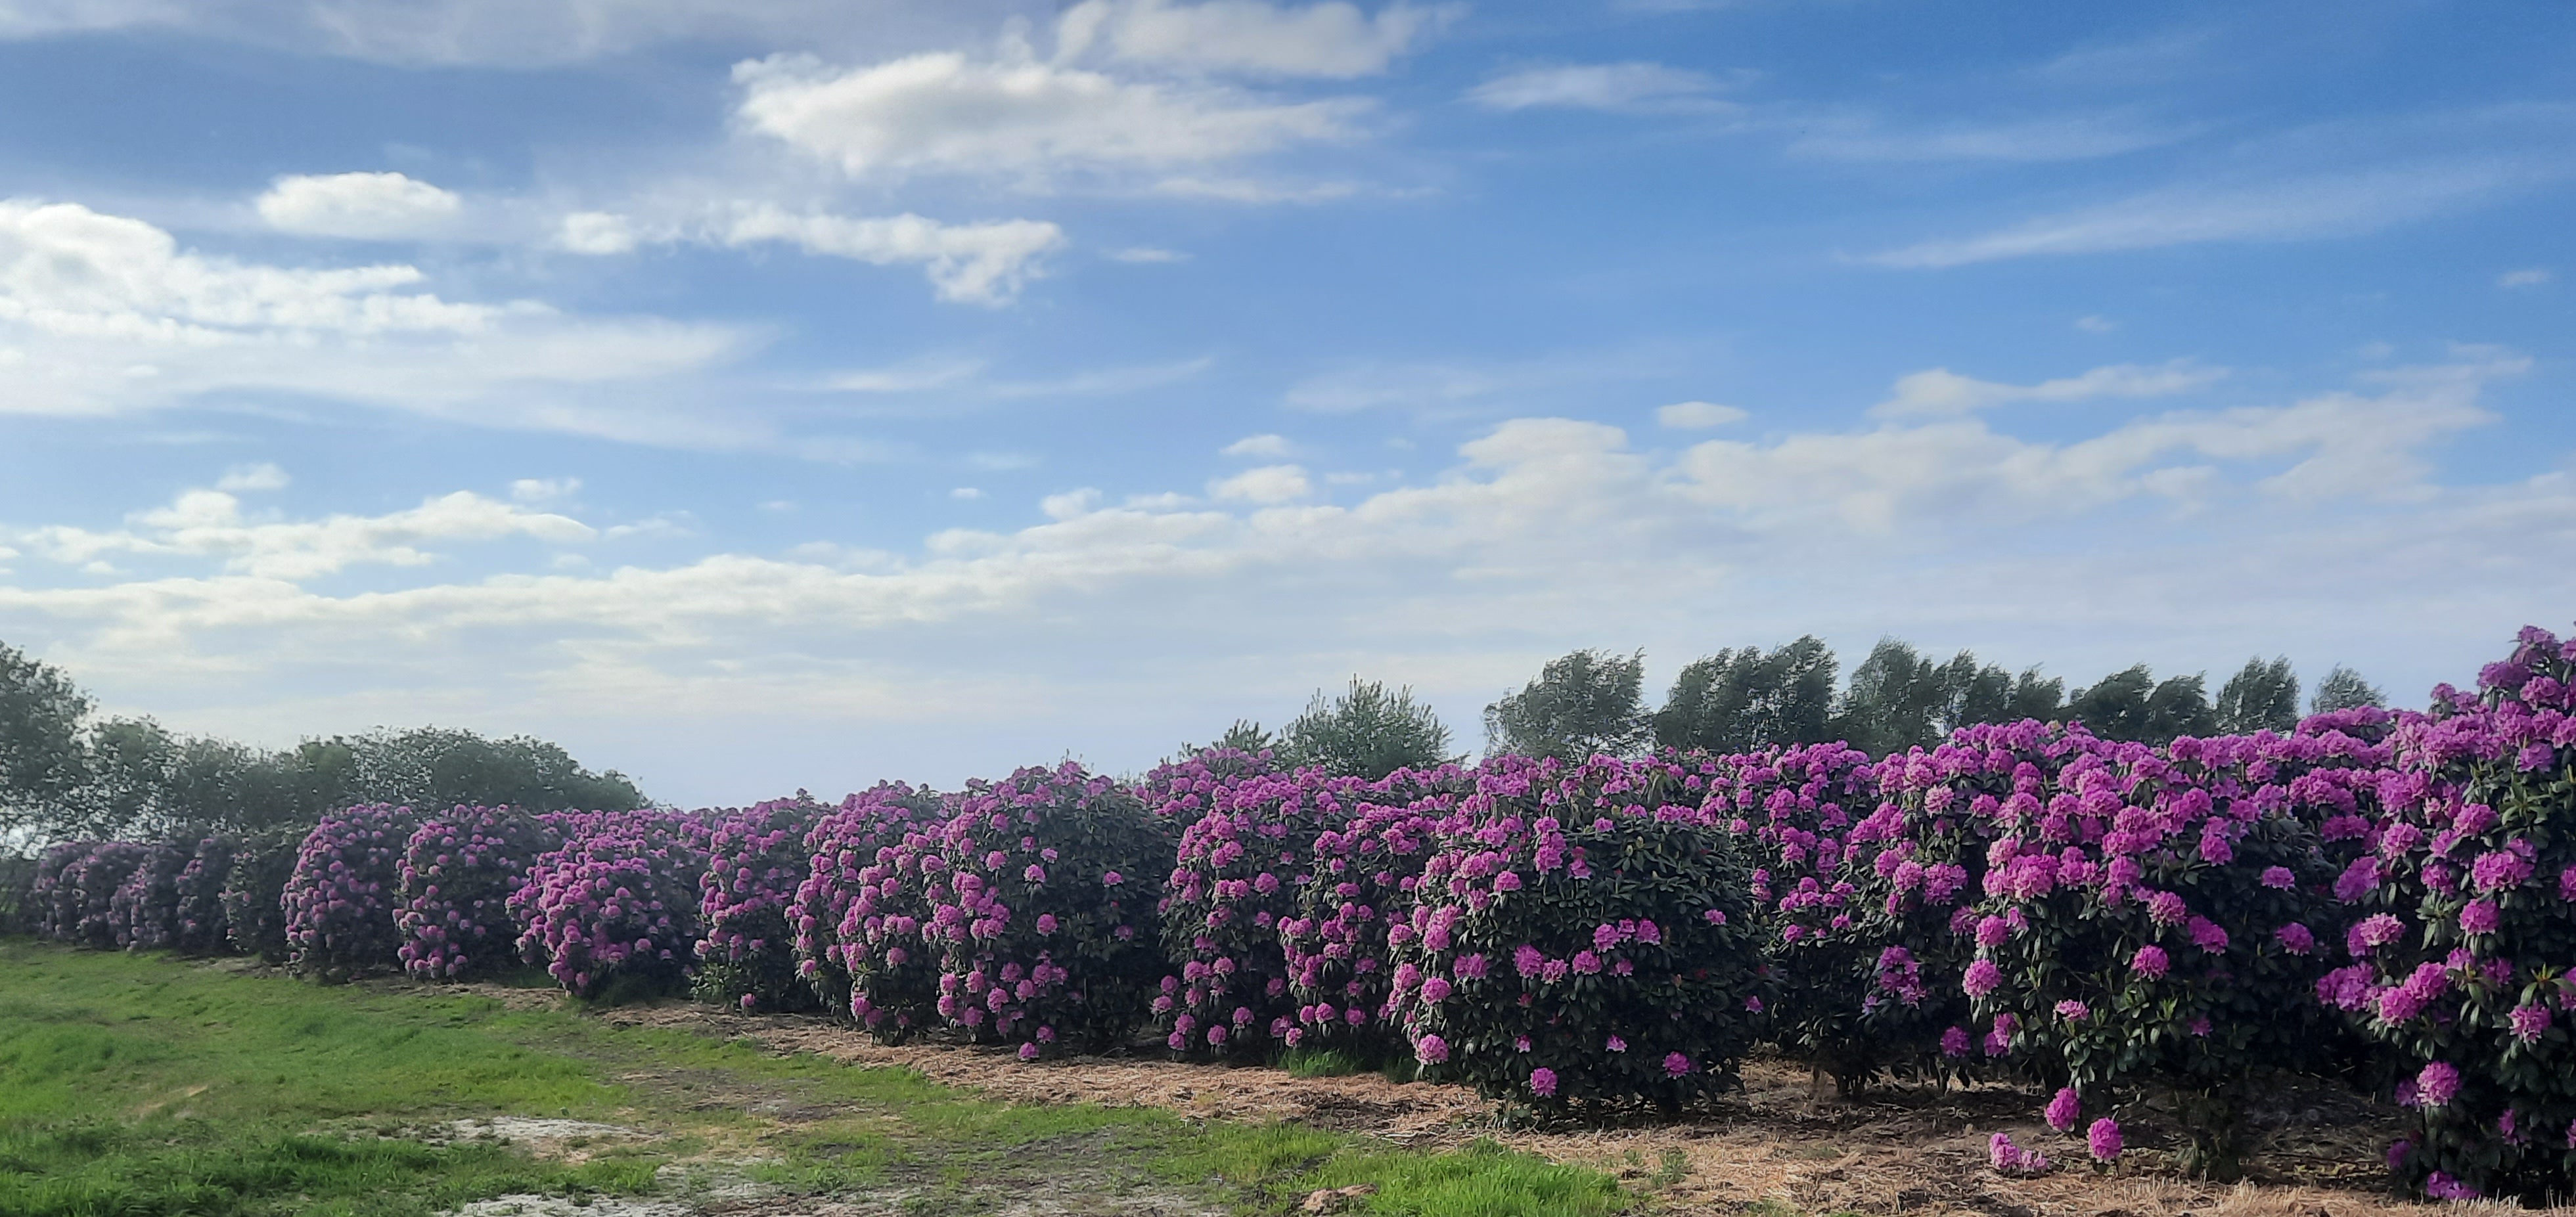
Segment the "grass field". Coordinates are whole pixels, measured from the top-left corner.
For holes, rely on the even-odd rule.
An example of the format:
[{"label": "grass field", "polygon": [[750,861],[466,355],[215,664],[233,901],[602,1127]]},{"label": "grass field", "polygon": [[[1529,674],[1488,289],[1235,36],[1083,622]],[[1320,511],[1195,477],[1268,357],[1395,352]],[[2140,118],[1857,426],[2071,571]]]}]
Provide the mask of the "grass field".
[{"label": "grass field", "polygon": [[1609,1177],[1480,1144],[1433,1154],[1301,1127],[1195,1120],[1155,1109],[1009,1104],[930,1082],[909,1070],[845,1065],[682,1030],[616,1025],[574,1011],[401,989],[325,988],[183,960],[80,952],[13,940],[0,943],[0,1215],[279,1214],[431,1214],[497,1196],[553,1197],[608,1213],[630,1197],[701,1211],[951,1213],[987,1211],[1225,1213],[1286,1211],[1320,1188],[1366,1188],[1349,1210],[1430,1217],[1610,1214],[1635,1202]]}]

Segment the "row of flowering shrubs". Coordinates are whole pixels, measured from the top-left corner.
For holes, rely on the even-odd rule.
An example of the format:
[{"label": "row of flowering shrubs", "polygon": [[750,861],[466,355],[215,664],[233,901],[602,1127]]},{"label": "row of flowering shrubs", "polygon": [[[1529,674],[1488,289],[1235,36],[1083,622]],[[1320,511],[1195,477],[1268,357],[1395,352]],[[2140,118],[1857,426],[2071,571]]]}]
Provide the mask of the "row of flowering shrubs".
[{"label": "row of flowering shrubs", "polygon": [[[1966,728],[1939,746],[1875,760],[1841,743],[1582,763],[1507,757],[1363,780],[1279,768],[1267,754],[1203,752],[1124,784],[1063,764],[940,793],[889,783],[828,806],[805,796],[723,811],[526,814],[505,808],[350,807],[301,837],[61,843],[38,858],[21,917],[40,933],[91,947],[256,953],[323,980],[398,967],[435,981],[541,965],[573,994],[611,999],[684,990],[749,1011],[824,1010],[890,1040],[935,1032],[1038,1056],[1124,1045],[1146,1028],[1175,1054],[1242,1059],[1327,1048],[1370,1063],[1402,1062],[1527,1110],[1695,1102],[1731,1084],[1748,1050],[1769,1041],[1852,1091],[1885,1077],[2008,1078],[2040,1085],[2045,1124],[2082,1142],[2058,1158],[2116,1160],[2141,1102],[2171,1105],[2187,1169],[2231,1175],[2256,1091],[2285,1072],[2344,1079],[2405,1106],[2414,1127],[2387,1155],[2400,1180],[2435,1197],[2563,1194],[2576,1170],[2576,645],[2533,629],[2468,692],[2443,687],[2426,714],[2359,709],[2309,718],[2295,732],[2136,745],[2038,721]],[[2050,1153],[1996,1139],[1994,1163],[2011,1174],[2050,1170]]]}]

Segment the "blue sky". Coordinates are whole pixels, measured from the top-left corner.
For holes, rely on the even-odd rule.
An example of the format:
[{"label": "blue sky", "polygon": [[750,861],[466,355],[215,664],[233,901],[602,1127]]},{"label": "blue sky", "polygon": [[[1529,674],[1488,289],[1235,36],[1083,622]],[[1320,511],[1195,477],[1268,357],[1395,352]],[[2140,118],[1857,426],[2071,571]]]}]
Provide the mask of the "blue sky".
[{"label": "blue sky", "polygon": [[0,637],[68,667],[113,709],[277,745],[330,730],[427,722],[547,735],[681,803],[846,789],[887,775],[942,783],[1068,754],[1127,771],[1243,716],[1275,724],[1354,672],[1414,684],[1474,746],[1479,708],[1572,647],[1645,648],[1653,692],[1705,651],[1821,633],[1852,661],[1884,634],[2085,681],[2134,662],[2222,676],[2256,653],[2357,666],[2402,699],[2473,672],[2518,626],[2576,614],[2576,404],[2569,403],[2576,173],[2576,14],[2551,4],[1995,5],[1570,0],[1461,3],[316,0],[309,4],[0,0]]}]

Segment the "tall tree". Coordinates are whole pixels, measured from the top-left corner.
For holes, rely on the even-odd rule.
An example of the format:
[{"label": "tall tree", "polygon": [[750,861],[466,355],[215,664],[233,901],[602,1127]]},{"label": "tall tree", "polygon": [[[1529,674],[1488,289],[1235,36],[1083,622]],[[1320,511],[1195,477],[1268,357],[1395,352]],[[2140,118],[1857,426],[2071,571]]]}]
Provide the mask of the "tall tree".
[{"label": "tall tree", "polygon": [[1382,682],[1365,682],[1354,676],[1347,692],[1335,699],[1318,689],[1304,713],[1281,730],[1276,746],[1282,760],[1293,767],[1320,766],[1334,774],[1352,775],[1374,780],[1401,768],[1428,768],[1450,760],[1450,733],[1428,706],[1416,701],[1409,686],[1390,692]]},{"label": "tall tree", "polygon": [[559,745],[525,736],[493,739],[465,730],[427,727],[401,730],[379,730],[356,736],[338,737],[303,755],[328,764],[344,749],[348,757],[345,777],[325,801],[330,803],[397,802],[441,808],[462,804],[508,805],[535,811],[633,809],[647,802],[633,782],[613,769],[600,774],[588,770]]},{"label": "tall tree", "polygon": [[2383,692],[2351,668],[2337,663],[2317,685],[2311,707],[2311,713],[2324,713],[2367,706],[2380,707],[2387,705]]},{"label": "tall tree", "polygon": [[2256,656],[2223,685],[2215,706],[2217,730],[2231,734],[2250,734],[2261,729],[2285,733],[2296,726],[2299,717],[2300,683],[2287,657],[2279,657],[2267,662]]},{"label": "tall tree", "polygon": [[1993,722],[2016,722],[2027,720],[2055,721],[2068,715],[2064,682],[2061,678],[2041,677],[2039,668],[2035,666],[2022,672],[2014,681],[2007,712]]},{"label": "tall tree", "polygon": [[1835,719],[1835,731],[1857,748],[1879,756],[1934,743],[1952,727],[1961,710],[1957,704],[1978,673],[1974,657],[1964,651],[1946,666],[1924,658],[1911,645],[1889,637],[1876,644],[1869,656],[1853,669]]},{"label": "tall tree", "polygon": [[1766,653],[1755,647],[1720,651],[1686,666],[1675,681],[1663,709],[1654,716],[1655,741],[1664,746],[1735,753],[1773,743],[1813,743],[1830,739],[1838,664],[1832,651],[1818,638],[1807,636]]},{"label": "tall tree", "polygon": [[87,780],[81,730],[93,704],[62,671],[6,644],[0,644],[0,834],[33,829],[63,815]]},{"label": "tall tree", "polygon": [[1484,710],[1488,752],[1581,760],[1597,754],[1627,757],[1642,749],[1651,737],[1651,728],[1642,707],[1642,651],[1623,657],[1586,648],[1546,663],[1540,676],[1516,693],[1494,702]]}]

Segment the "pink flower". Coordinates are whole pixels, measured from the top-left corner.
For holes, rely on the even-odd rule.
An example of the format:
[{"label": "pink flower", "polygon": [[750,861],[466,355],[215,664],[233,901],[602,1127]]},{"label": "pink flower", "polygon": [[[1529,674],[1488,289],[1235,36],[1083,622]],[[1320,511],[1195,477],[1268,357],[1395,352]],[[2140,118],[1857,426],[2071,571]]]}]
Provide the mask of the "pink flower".
[{"label": "pink flower", "polygon": [[2160,979],[2168,973],[2170,962],[2166,952],[2159,946],[2149,945],[2140,948],[2133,956],[2130,966],[2132,972],[2148,979]]},{"label": "pink flower", "polygon": [[2287,890],[2296,887],[2296,877],[2287,867],[2273,866],[2265,869],[2260,876],[2260,883],[2267,888],[2277,890]]},{"label": "pink flower", "polygon": [[2062,1133],[2071,1132],[2080,1118],[2081,1102],[2077,1091],[2070,1087],[2059,1090],[2047,1106],[2044,1113],[2046,1121],[2050,1127]]},{"label": "pink flower", "polygon": [[2146,906],[2151,919],[2161,925],[2171,925],[2183,922],[2189,914],[2186,904],[2179,895],[2171,892],[2159,891],[2146,898]]},{"label": "pink flower", "polygon": [[2517,1041],[2527,1044],[2535,1042],[2551,1025],[2553,1016],[2545,1005],[2533,1003],[2520,1005],[2510,1012],[2508,1019],[2513,1036]]},{"label": "pink flower", "polygon": [[2426,1107],[2446,1106],[2457,1093],[2460,1085],[2460,1076],[2457,1068],[2445,1062],[2436,1062],[2426,1065],[2416,1078],[2416,1088],[2419,1101]]},{"label": "pink flower", "polygon": [[2229,936],[2224,928],[2204,917],[2194,916],[2189,919],[2189,934],[2195,945],[2206,953],[2215,953],[2225,950],[2229,942]]},{"label": "pink flower", "polygon": [[2468,902],[2459,913],[2459,924],[2464,933],[2482,934],[2495,932],[2500,924],[2500,910],[2492,900],[2482,898]]},{"label": "pink flower", "polygon": [[1687,1055],[1677,1051],[1668,1054],[1663,1063],[1666,1074],[1671,1077],[1680,1077],[1692,1072],[1693,1064]]},{"label": "pink flower", "polygon": [[1035,1061],[1040,1055],[1040,1048],[1035,1042],[1021,1044],[1018,1054],[1019,1059],[1024,1062]]},{"label": "pink flower", "polygon": [[1577,951],[1572,960],[1572,970],[1578,974],[1591,975],[1598,974],[1601,970],[1601,960],[1592,950]]},{"label": "pink flower", "polygon": [[1993,992],[2003,981],[2002,971],[1991,959],[1979,958],[1970,964],[1963,978],[1963,991],[1971,997],[1983,997]]},{"label": "pink flower", "polygon": [[1541,1067],[1533,1070],[1530,1079],[1530,1089],[1535,1096],[1542,1098],[1552,1097],[1556,1093],[1558,1084],[1557,1074],[1552,1069]]},{"label": "pink flower", "polygon": [[[1727,924],[1727,915],[1721,910],[1712,908],[1703,912],[1703,918],[1708,924],[1721,926]],[[2571,868],[2571,871],[2576,871],[2576,868]]]},{"label": "pink flower", "polygon": [[2316,944],[2313,933],[2303,924],[2294,922],[2279,927],[2275,932],[2276,940],[2291,954],[2304,956],[2313,953]]},{"label": "pink flower", "polygon": [[1415,1044],[1417,1060],[1426,1065],[1437,1065],[1449,1060],[1450,1050],[1444,1039],[1435,1033],[1421,1037]]},{"label": "pink flower", "polygon": [[1962,1027],[1954,1025],[1944,1031],[1940,1043],[1944,1056],[1952,1058],[1964,1057],[1969,1050],[1971,1038],[1968,1032]]},{"label": "pink flower", "polygon": [[1616,1053],[1622,1053],[1626,1051],[1628,1046],[1625,1040],[1616,1034],[1606,1037],[1605,1046],[1608,1051]]},{"label": "pink flower", "polygon": [[2438,1170],[2431,1173],[2425,1184],[2425,1192],[2428,1197],[2441,1200],[2474,1200],[2480,1197],[2478,1189],[2444,1172]]},{"label": "pink flower", "polygon": [[2068,999],[2058,1002],[2054,1009],[2059,1016],[2070,1021],[2081,1021],[2089,1017],[2089,1007],[2082,1000]]},{"label": "pink flower", "polygon": [[1056,932],[1060,924],[1057,918],[1052,913],[1042,913],[1036,919],[1035,925],[1038,932],[1043,935],[1050,935]]},{"label": "pink flower", "polygon": [[2116,1121],[2107,1116],[2096,1120],[2089,1126],[2087,1136],[2088,1151],[2095,1160],[2108,1163],[2116,1160],[2122,1151],[2123,1143],[2121,1131]]}]

